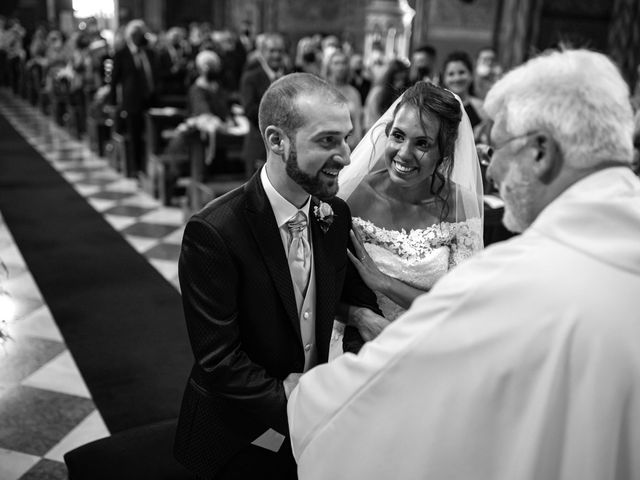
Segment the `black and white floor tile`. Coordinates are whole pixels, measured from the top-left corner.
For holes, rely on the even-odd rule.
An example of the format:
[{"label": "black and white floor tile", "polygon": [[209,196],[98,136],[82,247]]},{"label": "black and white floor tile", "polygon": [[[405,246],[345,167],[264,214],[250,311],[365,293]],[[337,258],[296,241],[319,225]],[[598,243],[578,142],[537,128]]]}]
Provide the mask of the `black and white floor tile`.
[{"label": "black and white floor tile", "polygon": [[[80,445],[109,434],[59,330],[0,213],[0,259],[7,265],[8,275],[1,280],[2,286],[12,297],[16,310],[8,326],[12,339],[0,346],[0,480],[66,479],[67,475],[63,460],[64,453]],[[180,209],[166,207],[140,190],[134,180],[125,178],[110,167],[109,162],[93,153],[85,142],[76,140],[36,109],[0,90],[0,112],[24,137],[112,226],[170,282],[178,289],[177,262],[185,221],[184,214]]]}]

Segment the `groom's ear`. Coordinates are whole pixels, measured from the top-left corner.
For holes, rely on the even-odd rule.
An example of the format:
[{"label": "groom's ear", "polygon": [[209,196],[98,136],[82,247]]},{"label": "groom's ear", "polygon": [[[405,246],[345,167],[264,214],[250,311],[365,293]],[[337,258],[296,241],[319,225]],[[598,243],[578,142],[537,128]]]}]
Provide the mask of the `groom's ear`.
[{"label": "groom's ear", "polygon": [[267,141],[267,148],[276,154],[280,156],[284,155],[285,147],[285,137],[284,132],[279,128],[271,125],[266,128],[265,132],[265,136]]}]

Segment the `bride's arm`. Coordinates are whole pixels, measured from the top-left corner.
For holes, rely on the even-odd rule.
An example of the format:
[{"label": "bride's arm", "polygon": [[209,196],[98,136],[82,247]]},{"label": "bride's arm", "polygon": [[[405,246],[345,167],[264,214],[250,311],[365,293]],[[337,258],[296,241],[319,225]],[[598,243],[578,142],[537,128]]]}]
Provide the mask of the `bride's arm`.
[{"label": "bride's arm", "polygon": [[369,288],[383,294],[404,309],[408,309],[416,298],[426,292],[409,285],[380,271],[365,249],[360,238],[351,230],[351,236],[355,251],[355,255],[348,251],[348,256]]}]

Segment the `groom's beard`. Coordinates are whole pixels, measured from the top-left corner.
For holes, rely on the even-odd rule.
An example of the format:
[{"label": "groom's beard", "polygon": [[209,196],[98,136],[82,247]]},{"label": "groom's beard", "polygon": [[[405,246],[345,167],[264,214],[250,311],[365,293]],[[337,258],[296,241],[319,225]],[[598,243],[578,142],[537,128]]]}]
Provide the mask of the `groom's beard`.
[{"label": "groom's beard", "polygon": [[[321,200],[330,200],[338,193],[338,182],[337,178],[325,182],[322,178],[320,169],[315,176],[302,171],[299,166],[297,160],[297,152],[295,146],[292,141],[290,152],[288,157],[285,161],[285,167],[287,175],[304,189],[309,194],[317,197]],[[321,168],[334,168],[341,169],[342,165],[329,161]]]}]

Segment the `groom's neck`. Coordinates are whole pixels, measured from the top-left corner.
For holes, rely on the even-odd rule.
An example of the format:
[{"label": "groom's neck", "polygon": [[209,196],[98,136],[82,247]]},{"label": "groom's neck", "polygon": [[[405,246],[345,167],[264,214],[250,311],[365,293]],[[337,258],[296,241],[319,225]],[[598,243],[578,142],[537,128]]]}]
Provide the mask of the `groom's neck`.
[{"label": "groom's neck", "polygon": [[289,176],[286,172],[283,161],[279,159],[269,159],[265,165],[266,173],[272,185],[277,192],[290,203],[300,209],[305,205],[309,197],[309,193],[307,192],[293,180]]}]

